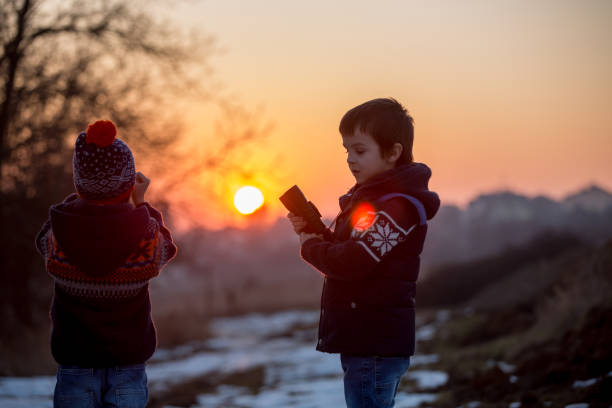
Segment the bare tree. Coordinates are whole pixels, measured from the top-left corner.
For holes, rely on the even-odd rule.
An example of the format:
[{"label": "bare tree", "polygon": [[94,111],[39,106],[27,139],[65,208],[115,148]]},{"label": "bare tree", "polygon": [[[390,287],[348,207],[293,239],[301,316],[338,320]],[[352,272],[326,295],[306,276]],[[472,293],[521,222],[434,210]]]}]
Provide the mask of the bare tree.
[{"label": "bare tree", "polygon": [[[211,37],[181,32],[159,19],[151,10],[151,0],[0,0],[0,323],[0,333],[19,332],[26,327],[47,329],[48,282],[33,246],[33,238],[46,215],[48,206],[72,190],[71,153],[77,131],[86,128],[88,122],[98,118],[112,119],[118,126],[121,138],[127,140],[138,158],[165,158],[169,155],[180,155],[174,149],[182,134],[181,121],[172,104],[188,95],[200,101],[206,98],[218,104],[209,89],[210,70],[209,61],[217,48]],[[211,149],[199,156],[182,157],[181,165],[190,165],[190,172],[182,175],[180,166],[169,167],[160,183],[169,189],[204,170],[219,169],[226,159],[213,157],[219,151],[224,157],[239,145],[238,140],[253,140],[263,129],[257,128],[219,135],[219,150]],[[0,374],[14,373],[10,360],[0,355]],[[12,346],[27,348],[33,346],[21,340]],[[4,350],[11,350],[11,344],[5,344]],[[23,355],[16,351],[8,355]]]},{"label": "bare tree", "polygon": [[[142,10],[148,10],[144,1],[90,1],[0,0],[0,40],[2,44],[0,59],[0,173],[3,191],[33,184],[32,164],[43,167],[47,164],[60,162],[60,156],[67,154],[66,138],[74,139],[76,129],[83,129],[89,120],[98,117],[110,117],[118,124],[124,137],[143,151],[157,151],[175,140],[179,125],[177,121],[164,118],[164,101],[180,92],[197,90],[201,96],[205,95],[206,84],[199,78],[206,78],[207,61],[215,46],[210,38],[191,38],[169,28]],[[165,132],[157,131],[154,125],[163,125]]]}]

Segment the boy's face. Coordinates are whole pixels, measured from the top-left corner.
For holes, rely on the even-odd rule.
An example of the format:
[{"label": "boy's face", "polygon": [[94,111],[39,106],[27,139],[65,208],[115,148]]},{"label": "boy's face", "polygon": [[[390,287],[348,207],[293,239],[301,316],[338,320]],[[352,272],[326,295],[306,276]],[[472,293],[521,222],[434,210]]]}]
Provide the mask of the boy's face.
[{"label": "boy's face", "polygon": [[385,171],[395,167],[395,160],[383,157],[380,147],[373,137],[357,128],[352,134],[342,136],[343,144],[347,152],[347,163],[357,183],[362,184],[373,177]]}]

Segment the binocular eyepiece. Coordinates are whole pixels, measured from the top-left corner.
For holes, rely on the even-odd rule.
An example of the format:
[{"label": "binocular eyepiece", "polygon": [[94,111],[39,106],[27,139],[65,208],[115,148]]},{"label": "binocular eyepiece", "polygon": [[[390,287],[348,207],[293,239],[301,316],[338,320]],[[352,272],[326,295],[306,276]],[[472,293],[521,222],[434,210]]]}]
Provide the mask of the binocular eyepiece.
[{"label": "binocular eyepiece", "polygon": [[325,226],[321,219],[321,214],[313,203],[307,200],[305,196],[298,186],[294,185],[282,195],[279,199],[290,212],[305,219],[307,225],[302,231],[304,232],[322,234],[326,227]]}]

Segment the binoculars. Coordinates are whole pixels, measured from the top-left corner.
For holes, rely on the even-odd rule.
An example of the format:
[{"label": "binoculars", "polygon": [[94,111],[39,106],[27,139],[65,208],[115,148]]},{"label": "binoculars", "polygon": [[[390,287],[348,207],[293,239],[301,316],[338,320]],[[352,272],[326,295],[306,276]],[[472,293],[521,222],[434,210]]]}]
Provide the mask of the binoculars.
[{"label": "binoculars", "polygon": [[303,218],[304,218],[307,224],[301,231],[304,232],[322,234],[326,227],[325,226],[321,219],[321,215],[318,210],[312,202],[308,201],[303,193],[296,184],[282,195],[279,199],[290,212]]}]

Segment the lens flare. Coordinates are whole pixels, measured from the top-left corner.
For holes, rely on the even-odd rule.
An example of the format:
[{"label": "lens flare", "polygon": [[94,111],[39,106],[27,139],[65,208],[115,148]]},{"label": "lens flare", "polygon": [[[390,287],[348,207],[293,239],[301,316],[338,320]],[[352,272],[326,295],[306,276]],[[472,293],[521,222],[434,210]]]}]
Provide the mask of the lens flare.
[{"label": "lens flare", "polygon": [[361,231],[365,231],[371,227],[375,219],[376,215],[374,207],[369,203],[363,202],[356,208],[352,214],[351,219],[351,223],[354,230]]},{"label": "lens flare", "polygon": [[250,214],[254,212],[263,205],[264,199],[262,192],[257,188],[253,186],[244,186],[237,191],[234,196],[234,204],[237,210],[242,214]]}]

